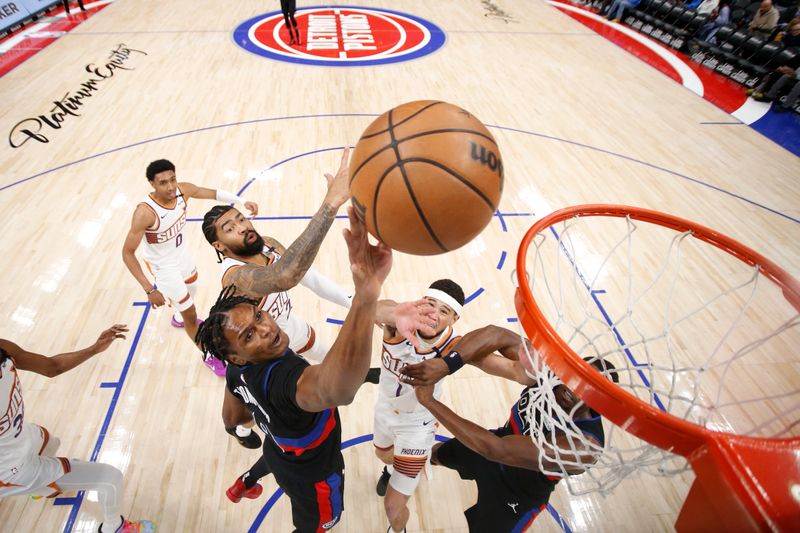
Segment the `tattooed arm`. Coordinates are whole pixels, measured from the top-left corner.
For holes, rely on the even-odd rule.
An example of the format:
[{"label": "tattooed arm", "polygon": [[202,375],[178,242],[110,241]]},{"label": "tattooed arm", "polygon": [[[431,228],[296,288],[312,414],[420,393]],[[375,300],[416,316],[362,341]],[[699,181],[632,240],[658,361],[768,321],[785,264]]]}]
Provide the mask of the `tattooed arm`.
[{"label": "tattooed arm", "polygon": [[297,285],[313,262],[321,244],[332,224],[339,208],[349,197],[349,176],[348,167],[349,149],[344,149],[339,169],[335,177],[328,174],[324,175],[328,182],[328,191],[322,205],[301,234],[285,251],[281,260],[268,266],[244,265],[234,270],[225,282],[234,284],[238,292],[253,297],[260,298],[269,293],[287,290]]}]

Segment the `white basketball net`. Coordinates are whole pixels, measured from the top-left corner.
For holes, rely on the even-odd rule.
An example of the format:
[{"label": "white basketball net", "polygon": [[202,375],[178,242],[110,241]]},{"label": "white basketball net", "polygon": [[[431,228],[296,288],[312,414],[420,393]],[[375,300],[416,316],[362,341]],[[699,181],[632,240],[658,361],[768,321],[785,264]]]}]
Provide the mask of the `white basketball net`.
[{"label": "white basketball net", "polygon": [[[581,357],[595,357],[615,365],[620,387],[646,403],[712,430],[761,437],[790,437],[800,435],[800,314],[786,300],[779,289],[759,271],[716,247],[668,228],[623,217],[575,217],[550,227],[535,236],[526,259],[526,270],[535,301],[556,332]],[[577,406],[568,414],[557,403],[552,389],[561,382],[547,367],[538,377],[542,386],[531,390],[527,407],[532,426],[531,437],[542,452],[541,470],[548,475],[565,476],[569,468],[585,464],[587,455],[598,459],[583,475],[566,478],[571,493],[608,492],[632,472],[643,470],[655,475],[670,476],[688,469],[685,459],[648,444],[604,419],[605,446],[597,446],[571,420]],[[528,353],[534,369],[543,365],[536,353]],[[559,445],[554,441],[559,434],[567,436],[568,445]]]}]

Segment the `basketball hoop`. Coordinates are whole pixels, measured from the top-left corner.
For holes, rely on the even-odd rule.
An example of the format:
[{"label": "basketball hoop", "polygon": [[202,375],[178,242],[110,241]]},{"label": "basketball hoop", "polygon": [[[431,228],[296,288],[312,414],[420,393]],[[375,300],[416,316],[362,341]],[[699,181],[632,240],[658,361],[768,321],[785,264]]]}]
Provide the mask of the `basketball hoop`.
[{"label": "basketball hoop", "polygon": [[[520,321],[533,346],[531,363],[536,367],[541,361],[587,404],[617,426],[610,429],[598,467],[606,472],[596,476],[596,489],[605,492],[640,467],[659,475],[671,475],[687,468],[676,454],[686,459],[696,476],[676,524],[678,531],[794,531],[800,523],[800,389],[797,352],[800,341],[800,283],[773,262],[725,235],[692,222],[655,211],[619,205],[582,205],[556,211],[535,223],[522,240],[517,258],[515,303]],[[618,368],[620,384],[613,383],[582,358],[588,356],[610,361]]]}]

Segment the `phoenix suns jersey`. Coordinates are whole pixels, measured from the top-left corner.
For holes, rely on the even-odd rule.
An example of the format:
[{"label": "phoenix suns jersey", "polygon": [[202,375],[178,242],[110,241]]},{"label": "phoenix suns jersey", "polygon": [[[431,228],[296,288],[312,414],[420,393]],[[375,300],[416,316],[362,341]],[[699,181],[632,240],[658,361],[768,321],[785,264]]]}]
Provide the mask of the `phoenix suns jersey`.
[{"label": "phoenix suns jersey", "polygon": [[[313,330],[304,319],[292,313],[292,303],[286,290],[268,294],[264,296],[265,300],[262,307],[276,322],[281,329],[286,332],[289,339],[289,348],[297,353],[303,353],[313,342]],[[221,262],[223,288],[226,284],[226,275],[234,269],[248,263],[225,256]],[[267,264],[270,265],[280,260],[281,256],[274,248],[265,246],[262,253],[267,260]]]},{"label": "phoenix suns jersey", "polygon": [[161,269],[167,267],[180,265],[180,256],[184,253],[183,238],[183,232],[186,222],[187,201],[178,187],[176,198],[176,204],[172,209],[161,205],[151,195],[147,196],[142,204],[149,208],[155,215],[155,223],[145,230],[142,242],[142,256],[154,269]]},{"label": "phoenix suns jersey", "polygon": [[[407,413],[427,411],[418,403],[413,387],[400,381],[400,371],[404,366],[419,363],[433,357],[439,357],[449,351],[462,336],[456,334],[453,326],[448,326],[434,341],[428,343],[421,339],[419,349],[415,348],[407,339],[399,336],[392,339],[384,339],[382,346],[381,361],[382,365],[379,386],[379,401],[387,401],[394,410]],[[438,399],[442,392],[442,381],[434,386],[434,397]]]}]

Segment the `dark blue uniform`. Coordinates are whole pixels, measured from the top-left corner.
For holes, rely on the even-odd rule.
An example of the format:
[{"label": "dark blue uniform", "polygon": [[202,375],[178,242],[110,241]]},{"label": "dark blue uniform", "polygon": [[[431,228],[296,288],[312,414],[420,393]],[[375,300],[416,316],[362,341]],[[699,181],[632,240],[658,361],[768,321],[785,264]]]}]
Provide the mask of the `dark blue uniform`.
[{"label": "dark blue uniform", "polygon": [[291,500],[293,522],[297,533],[315,532],[330,529],[339,521],[343,508],[344,480],[344,462],[341,450],[341,425],[338,412],[334,407],[318,413],[305,412],[296,403],[297,381],[309,363],[288,349],[283,355],[266,363],[240,366],[229,365],[226,376],[227,388],[250,408],[258,425],[266,435],[263,446],[263,458],[279,485]]},{"label": "dark blue uniform", "polygon": [[[561,478],[550,476],[536,471],[505,465],[491,461],[471,450],[455,438],[438,448],[437,457],[439,464],[457,471],[462,479],[475,480],[478,488],[478,502],[464,512],[471,533],[505,532],[520,533],[526,530],[541,511],[545,509],[551,493]],[[512,408],[509,419],[504,426],[493,431],[497,436],[520,435],[531,435],[531,425],[526,409],[531,387],[526,387]],[[580,430],[593,437],[602,445],[604,441],[604,434],[600,415],[591,410],[592,418],[572,420]]]}]

